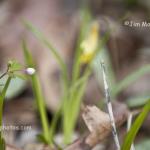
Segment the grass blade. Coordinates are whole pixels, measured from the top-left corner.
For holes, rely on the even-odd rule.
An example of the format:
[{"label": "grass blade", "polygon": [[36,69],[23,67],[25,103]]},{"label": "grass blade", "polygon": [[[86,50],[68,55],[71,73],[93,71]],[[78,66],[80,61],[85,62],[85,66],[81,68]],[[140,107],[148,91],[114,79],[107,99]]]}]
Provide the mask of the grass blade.
[{"label": "grass blade", "polygon": [[[5,96],[11,80],[11,77],[9,76],[6,82],[4,87],[0,96],[0,127],[2,127],[2,123],[3,109],[3,105]],[[2,136],[2,132],[0,130],[0,150],[5,150],[5,142]]]},{"label": "grass blade", "polygon": [[68,80],[67,67],[59,53],[57,51],[52,45],[44,36],[39,30],[30,23],[27,21],[23,21],[24,24],[28,30],[32,32],[34,36],[38,39],[51,51],[53,55],[56,59],[58,63],[59,64],[62,71],[62,75],[65,87],[66,89],[68,85]]},{"label": "grass blade", "polygon": [[82,19],[84,21],[82,21],[79,35],[77,43],[75,56],[73,68],[72,73],[72,83],[74,83],[77,79],[80,73],[80,56],[82,52],[82,50],[80,46],[81,43],[84,37],[86,32],[89,25],[89,23],[91,20],[91,16],[90,12],[88,8],[84,8],[81,13]]},{"label": "grass blade", "polygon": [[[0,115],[0,127],[2,124],[2,116],[3,112],[2,114],[3,109],[3,105],[5,96],[10,83],[11,79],[10,75],[7,79],[7,80],[4,87],[0,96],[0,112],[1,110]],[[0,131],[0,133],[1,133],[1,132]]]},{"label": "grass blade", "polygon": [[[33,89],[33,91],[36,101],[40,116],[43,130],[44,137],[47,142],[46,144],[50,144],[51,142],[49,138],[49,127],[48,120],[46,112],[46,107],[44,101],[44,96],[42,95],[42,91],[39,79],[37,75],[35,74],[34,73],[31,77],[31,82]],[[28,66],[28,67],[32,67],[35,66],[33,62],[32,56],[31,55],[27,47],[25,42],[23,42],[23,47],[25,59]]]},{"label": "grass blade", "polygon": [[148,94],[144,94],[146,95],[143,95],[132,97],[126,100],[126,102],[128,106],[128,107],[133,108],[137,107],[141,107],[145,105],[150,97],[150,95]]},{"label": "grass blade", "polygon": [[0,141],[0,150],[6,150],[6,146],[5,141],[1,136]]},{"label": "grass blade", "polygon": [[131,146],[134,141],[135,138],[137,134],[145,119],[150,111],[150,99],[149,99],[147,104],[144,106],[143,110],[137,118],[133,124],[130,130],[127,134],[123,143],[121,150],[130,150]]},{"label": "grass blade", "polygon": [[134,82],[139,78],[145,74],[148,73],[150,73],[150,65],[146,65],[142,67],[136,71],[135,71],[126,77],[121,81],[120,82],[120,83],[116,85],[116,86],[112,92],[113,96],[115,96],[120,92],[130,85],[130,84]]}]

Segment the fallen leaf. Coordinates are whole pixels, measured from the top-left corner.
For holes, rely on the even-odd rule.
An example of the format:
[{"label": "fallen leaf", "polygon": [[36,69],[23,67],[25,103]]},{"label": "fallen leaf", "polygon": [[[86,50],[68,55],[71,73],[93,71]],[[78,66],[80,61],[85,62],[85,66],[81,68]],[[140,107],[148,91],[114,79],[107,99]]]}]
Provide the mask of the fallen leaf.
[{"label": "fallen leaf", "polygon": [[109,116],[108,114],[102,111],[95,106],[86,106],[86,108],[85,108],[83,113],[82,116],[90,132],[92,132],[96,130],[96,128],[99,128],[99,132],[103,132],[103,130],[110,130],[111,128]]},{"label": "fallen leaf", "polygon": [[[90,132],[89,134],[85,136],[80,138],[73,143],[66,147],[64,150],[90,150],[96,146],[96,145],[100,143],[110,135],[112,129],[109,118],[109,115],[101,110],[95,106],[83,106],[83,111],[82,116],[84,121]],[[118,104],[115,104],[115,107],[118,106],[116,107],[120,106],[124,112],[123,113],[119,113],[121,109],[119,109],[115,110],[115,113],[114,113],[116,125],[118,127],[120,126],[126,121],[128,112],[127,108],[123,105],[125,104],[116,103]],[[116,115],[117,111],[119,114]]]}]

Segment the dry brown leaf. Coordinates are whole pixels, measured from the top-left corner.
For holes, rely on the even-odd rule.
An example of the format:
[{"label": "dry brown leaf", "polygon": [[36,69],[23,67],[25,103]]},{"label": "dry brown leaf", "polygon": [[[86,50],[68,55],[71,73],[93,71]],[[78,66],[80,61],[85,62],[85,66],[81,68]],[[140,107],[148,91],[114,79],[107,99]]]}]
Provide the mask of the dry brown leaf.
[{"label": "dry brown leaf", "polygon": [[[102,111],[98,108],[95,106],[85,106],[87,107],[83,107],[83,111],[82,116],[84,120],[86,125],[88,128],[90,132],[88,135],[77,140],[73,143],[65,148],[64,150],[90,150],[105,139],[110,135],[112,127],[111,126],[108,114]],[[124,123],[127,118],[128,111],[127,107],[124,104],[118,103],[114,105],[116,108],[114,114],[115,118],[116,126],[120,126]],[[117,109],[118,108],[120,109]]]},{"label": "dry brown leaf", "polygon": [[102,111],[98,108],[95,106],[86,106],[84,110],[83,115],[82,115],[86,125],[90,131],[91,132],[89,136],[87,137],[86,142],[87,143],[92,147],[93,146],[98,142],[96,141],[100,141],[104,139],[111,131],[111,125],[110,121],[109,116],[108,114]]},{"label": "dry brown leaf", "polygon": [[89,130],[91,132],[95,131],[98,127],[99,128],[99,132],[103,132],[103,130],[110,130],[111,126],[110,127],[110,122],[109,115],[106,113],[102,111],[95,106],[86,106],[82,115],[83,118],[85,123]]}]

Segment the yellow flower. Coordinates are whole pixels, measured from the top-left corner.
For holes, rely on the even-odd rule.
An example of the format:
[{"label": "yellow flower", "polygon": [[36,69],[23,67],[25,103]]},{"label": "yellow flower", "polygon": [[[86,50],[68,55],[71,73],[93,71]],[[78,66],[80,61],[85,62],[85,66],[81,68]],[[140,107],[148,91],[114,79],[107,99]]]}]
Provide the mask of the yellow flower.
[{"label": "yellow flower", "polygon": [[80,46],[83,51],[81,55],[81,59],[80,57],[81,63],[85,64],[91,61],[93,58],[95,54],[95,52],[97,48],[98,44],[99,32],[99,26],[98,22],[94,22],[91,26],[90,30],[87,37],[83,41]]}]

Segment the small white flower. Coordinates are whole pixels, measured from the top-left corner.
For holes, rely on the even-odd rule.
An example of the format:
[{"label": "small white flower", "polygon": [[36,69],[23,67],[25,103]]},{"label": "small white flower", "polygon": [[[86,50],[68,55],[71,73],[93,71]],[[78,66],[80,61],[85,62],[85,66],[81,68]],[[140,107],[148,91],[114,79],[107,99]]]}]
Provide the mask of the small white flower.
[{"label": "small white flower", "polygon": [[26,72],[28,75],[32,75],[35,74],[36,70],[33,68],[28,68],[27,67]]}]

